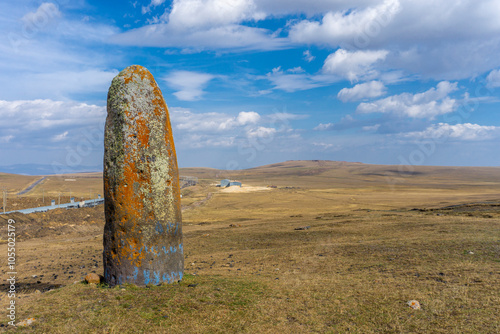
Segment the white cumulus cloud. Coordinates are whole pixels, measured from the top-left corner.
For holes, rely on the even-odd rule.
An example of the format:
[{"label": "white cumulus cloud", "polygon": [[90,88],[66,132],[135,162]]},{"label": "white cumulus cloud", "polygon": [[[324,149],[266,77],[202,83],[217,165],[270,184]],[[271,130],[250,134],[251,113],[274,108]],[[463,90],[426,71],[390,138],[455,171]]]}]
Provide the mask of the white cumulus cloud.
[{"label": "white cumulus cloud", "polygon": [[[496,56],[500,53],[500,4],[498,0],[473,1],[433,0],[309,0],[174,0],[161,18],[147,20],[148,24],[116,34],[110,40],[115,43],[124,45],[181,48],[194,52],[206,50],[218,50],[238,52],[252,50],[273,50],[315,45],[326,46],[334,50],[340,47],[346,50],[365,50],[384,49],[389,51],[386,61],[395,70],[405,74],[438,80],[458,80],[477,76],[500,66],[500,58]],[[274,25],[275,18],[285,18],[281,26]],[[310,54],[305,54],[305,60],[311,59]]]},{"label": "white cumulus cloud", "polygon": [[[106,116],[106,107],[70,101],[56,101],[47,99],[43,100],[16,100],[12,101],[0,100],[0,118],[2,121],[0,124],[0,133],[5,134],[3,141],[11,142],[15,137],[15,143],[21,145],[27,145],[33,147],[44,144],[48,138],[53,144],[59,142],[70,143],[78,142],[83,137],[84,129],[92,129],[89,132],[102,134],[104,123]],[[100,139],[98,143],[103,143]]]},{"label": "white cumulus cloud", "polygon": [[212,147],[227,147],[248,146],[252,143],[260,145],[262,141],[284,140],[294,134],[293,130],[289,124],[289,120],[303,119],[306,116],[276,112],[265,116],[253,111],[241,111],[236,115],[232,115],[228,113],[216,112],[197,113],[185,108],[174,107],[169,109],[173,129],[176,133],[176,143],[183,147],[195,148]]},{"label": "white cumulus cloud", "polygon": [[260,119],[261,117],[258,113],[251,111],[249,112],[240,112],[236,119],[238,123],[238,124],[243,125],[249,124],[253,124],[257,123]]},{"label": "white cumulus cloud", "polygon": [[164,78],[170,87],[178,91],[173,93],[179,100],[186,101],[193,101],[201,99],[202,95],[205,94],[203,90],[209,81],[216,77],[215,76],[207,73],[203,73],[188,71],[174,71]]},{"label": "white cumulus cloud", "polygon": [[457,83],[452,83],[443,81],[438,84],[436,88],[432,88],[422,93],[415,94],[405,93],[395,95],[382,99],[367,103],[363,103],[359,104],[356,111],[359,113],[392,113],[406,116],[414,118],[427,118],[432,119],[439,115],[452,112],[456,109],[458,105],[455,99],[450,98],[448,95],[457,90]]},{"label": "white cumulus cloud", "polygon": [[253,0],[174,0],[171,12],[166,14],[165,19],[172,26],[180,30],[195,28],[201,28],[221,26],[239,23],[242,21],[250,19],[257,20],[265,18],[265,14],[257,12]]},{"label": "white cumulus cloud", "polygon": [[275,50],[289,47],[289,41],[285,38],[274,36],[272,31],[267,29],[234,24],[187,30],[183,30],[170,24],[161,23],[141,27],[117,34],[108,40],[114,43],[124,45],[160,47],[166,47],[183,48],[197,52],[208,49],[237,51],[260,50]]},{"label": "white cumulus cloud", "polygon": [[339,92],[337,96],[340,100],[344,102],[361,100],[367,98],[373,98],[378,97],[386,93],[386,87],[382,82],[378,81],[370,81],[370,82],[359,84],[351,88],[344,88]]},{"label": "white cumulus cloud", "polygon": [[170,108],[171,113],[172,123],[176,129],[182,130],[184,132],[207,133],[216,133],[227,132],[231,130],[236,130],[259,123],[261,116],[257,113],[253,111],[245,112],[246,111],[239,112],[237,116],[232,116],[228,114],[216,112],[202,113],[196,113],[184,108]]},{"label": "white cumulus cloud", "polygon": [[405,137],[410,137],[420,139],[436,139],[449,138],[468,141],[489,140],[500,136],[500,127],[494,126],[483,126],[481,125],[468,123],[452,125],[445,123],[441,123],[437,124],[433,124],[423,131],[412,132],[402,135]]},{"label": "white cumulus cloud", "polygon": [[362,51],[355,51],[351,52],[343,49],[339,49],[334,53],[329,55],[325,61],[323,67],[323,72],[330,74],[336,75],[349,80],[352,82],[367,78],[373,77],[377,75],[377,71],[372,66],[377,62],[385,59],[388,53],[388,50]]},{"label": "white cumulus cloud", "polygon": [[346,6],[344,10],[330,11],[323,16],[321,22],[313,20],[304,20],[292,25],[289,36],[292,41],[301,43],[327,45],[335,47],[344,43],[354,44],[357,37],[364,36],[369,29],[373,26],[377,26],[380,28],[387,25],[399,11],[401,6],[398,0],[387,0],[382,3],[374,6],[348,11],[350,7]]},{"label": "white cumulus cloud", "polygon": [[500,53],[500,22],[499,18],[500,4],[497,0],[486,0],[479,2],[471,0],[460,1],[446,0],[439,1],[431,0],[381,0],[352,4],[347,4],[341,1],[334,1],[330,10],[319,18],[314,17],[291,24],[289,37],[293,42],[343,48],[348,50],[383,48],[391,51],[390,65],[406,72],[437,80],[457,80],[479,75],[500,65],[500,58],[495,56]]},{"label": "white cumulus cloud", "polygon": [[496,69],[498,70],[492,70],[488,75],[486,79],[487,82],[490,87],[495,87],[493,88],[500,87],[500,70]]},{"label": "white cumulus cloud", "polygon": [[255,129],[251,129],[247,131],[247,136],[250,138],[254,137],[261,138],[271,137],[275,135],[277,131],[275,128],[262,127],[262,126]]},{"label": "white cumulus cloud", "polygon": [[91,105],[84,103],[47,100],[20,100],[12,101],[0,100],[0,117],[2,120],[0,129],[7,129],[16,128],[22,131],[35,131],[43,129],[52,129],[64,126],[74,126],[87,125],[104,119],[106,115],[106,107]]},{"label": "white cumulus cloud", "polygon": [[[253,0],[174,0],[173,4],[161,17],[148,20],[149,24],[113,36],[110,41],[117,44],[125,45],[184,48],[193,52],[197,52],[208,49],[225,50],[270,50],[281,49],[290,45],[286,38],[276,36],[274,31],[244,24],[255,22],[266,18],[266,14],[257,8]],[[142,8],[144,13],[150,12],[150,6]]]}]

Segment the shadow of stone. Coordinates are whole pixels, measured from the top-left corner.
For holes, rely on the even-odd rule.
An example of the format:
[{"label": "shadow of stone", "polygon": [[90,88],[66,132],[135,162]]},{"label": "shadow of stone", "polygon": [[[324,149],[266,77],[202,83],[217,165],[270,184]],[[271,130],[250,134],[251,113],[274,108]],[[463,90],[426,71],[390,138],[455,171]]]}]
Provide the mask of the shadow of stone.
[{"label": "shadow of stone", "polygon": [[[59,288],[63,286],[62,284],[58,284],[42,283],[32,282],[34,283],[17,283],[15,284],[16,290],[15,289],[16,294],[25,294],[34,293],[37,289],[41,292],[46,292],[50,290]],[[5,283],[0,285],[0,291],[5,291],[3,292],[9,293],[10,288],[10,284]]]}]

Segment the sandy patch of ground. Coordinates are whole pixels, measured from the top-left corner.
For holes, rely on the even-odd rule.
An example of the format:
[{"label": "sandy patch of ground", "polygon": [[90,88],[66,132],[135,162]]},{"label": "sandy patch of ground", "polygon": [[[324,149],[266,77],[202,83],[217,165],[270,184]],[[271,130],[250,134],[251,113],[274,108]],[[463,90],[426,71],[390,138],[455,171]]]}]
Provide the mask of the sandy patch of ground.
[{"label": "sandy patch of ground", "polygon": [[221,192],[230,193],[245,193],[259,191],[266,191],[271,190],[271,188],[265,187],[254,186],[250,186],[243,184],[241,187],[237,186],[228,187],[221,190]]}]

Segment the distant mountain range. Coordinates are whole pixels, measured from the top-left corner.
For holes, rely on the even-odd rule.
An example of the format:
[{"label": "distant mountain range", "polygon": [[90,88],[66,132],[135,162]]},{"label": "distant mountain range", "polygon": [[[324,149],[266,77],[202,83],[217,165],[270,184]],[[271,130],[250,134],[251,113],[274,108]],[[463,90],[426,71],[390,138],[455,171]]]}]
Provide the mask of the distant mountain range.
[{"label": "distant mountain range", "polygon": [[73,173],[96,172],[102,172],[102,165],[88,166],[81,166],[71,167],[60,165],[38,164],[14,164],[16,165],[0,166],[0,172],[7,173],[26,175],[43,175],[66,174]]}]

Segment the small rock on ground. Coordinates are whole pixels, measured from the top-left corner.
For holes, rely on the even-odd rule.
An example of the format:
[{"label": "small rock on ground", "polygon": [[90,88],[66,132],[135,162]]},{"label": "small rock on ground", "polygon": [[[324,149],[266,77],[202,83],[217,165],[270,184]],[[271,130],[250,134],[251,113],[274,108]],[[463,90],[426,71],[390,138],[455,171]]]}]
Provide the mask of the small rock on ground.
[{"label": "small rock on ground", "polygon": [[29,318],[27,319],[26,319],[22,321],[21,321],[16,325],[19,327],[23,327],[30,326],[34,321],[35,323],[35,318]]},{"label": "small rock on ground", "polygon": [[85,276],[85,278],[86,282],[90,284],[92,283],[95,284],[99,284],[101,281],[101,276],[97,274],[93,273],[90,273]]},{"label": "small rock on ground", "polygon": [[406,303],[413,309],[417,310],[421,309],[420,303],[416,300],[411,300]]}]

